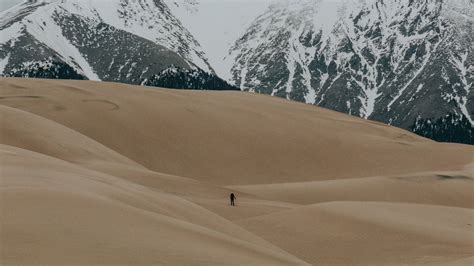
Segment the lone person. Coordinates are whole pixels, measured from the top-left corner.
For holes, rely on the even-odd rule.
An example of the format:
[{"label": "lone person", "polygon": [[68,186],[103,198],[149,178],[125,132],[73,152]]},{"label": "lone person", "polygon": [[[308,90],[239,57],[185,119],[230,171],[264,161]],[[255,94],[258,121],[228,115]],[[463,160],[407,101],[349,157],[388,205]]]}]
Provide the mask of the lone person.
[{"label": "lone person", "polygon": [[231,192],[230,196],[231,206],[235,206],[235,201],[236,197],[233,192],[232,194]]}]

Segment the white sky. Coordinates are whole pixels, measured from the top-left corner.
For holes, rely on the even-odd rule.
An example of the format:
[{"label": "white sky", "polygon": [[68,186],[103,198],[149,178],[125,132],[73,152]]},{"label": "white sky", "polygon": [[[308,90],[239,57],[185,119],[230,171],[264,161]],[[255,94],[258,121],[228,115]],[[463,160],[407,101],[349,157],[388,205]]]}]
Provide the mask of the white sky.
[{"label": "white sky", "polygon": [[[0,11],[3,11],[18,3],[22,2],[24,0],[0,0]],[[260,1],[260,2],[264,1],[269,2],[274,0],[202,0],[202,2],[251,2]],[[99,1],[101,0],[97,0],[95,1]]]},{"label": "white sky", "polygon": [[[201,0],[201,2],[208,2],[212,3],[223,2],[243,2],[241,3],[250,2],[271,2],[276,0]],[[22,2],[24,0],[0,0],[0,11],[3,11],[18,3]],[[341,1],[339,0],[325,0],[328,1]],[[97,1],[101,1],[99,0],[94,0]]]},{"label": "white sky", "polygon": [[[170,7],[175,11],[173,12],[193,35],[201,45],[207,56],[212,66],[221,77],[228,78],[228,70],[227,61],[223,60],[228,53],[229,49],[239,37],[243,34],[245,30],[255,18],[264,12],[272,0],[200,0],[199,12],[195,13],[190,13],[183,9],[177,9],[170,3]],[[169,3],[176,0],[164,0]]]},{"label": "white sky", "polygon": [[0,11],[3,11],[18,3],[22,2],[24,0],[0,0]]}]

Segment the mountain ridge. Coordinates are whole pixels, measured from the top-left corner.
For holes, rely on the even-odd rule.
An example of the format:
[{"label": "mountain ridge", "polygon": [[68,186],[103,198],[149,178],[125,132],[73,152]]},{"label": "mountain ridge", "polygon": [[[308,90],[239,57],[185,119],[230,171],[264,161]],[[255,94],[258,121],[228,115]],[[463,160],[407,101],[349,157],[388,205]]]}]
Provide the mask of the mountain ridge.
[{"label": "mountain ridge", "polygon": [[[409,129],[413,128],[417,119],[437,120],[451,115],[459,117],[459,121],[468,120],[465,130],[470,132],[469,137],[461,142],[473,143],[474,139],[472,132],[474,105],[474,96],[472,89],[474,74],[472,45],[473,31],[469,11],[463,11],[466,17],[457,18],[462,2],[474,7],[473,1],[461,0],[454,2],[436,0],[420,1],[397,0],[388,2],[376,0],[366,1],[343,1],[337,2],[300,0],[275,3],[261,16],[257,18],[247,32],[234,44],[229,58],[235,62],[231,70],[232,78],[241,89],[259,92],[316,105]],[[446,139],[454,137],[447,134]]]},{"label": "mountain ridge", "polygon": [[[189,69],[201,69],[208,73],[214,73],[198,43],[170,12],[165,3],[161,1],[143,0],[138,1],[118,0],[97,1],[85,3],[74,0],[72,1],[28,1],[2,12],[0,27],[2,37],[0,44],[1,72],[5,75],[16,76],[15,72],[28,67],[29,63],[48,61],[62,62],[74,68],[78,74],[92,80],[104,80],[137,83],[142,79],[159,72],[173,65]],[[22,48],[32,46],[27,50]]]}]

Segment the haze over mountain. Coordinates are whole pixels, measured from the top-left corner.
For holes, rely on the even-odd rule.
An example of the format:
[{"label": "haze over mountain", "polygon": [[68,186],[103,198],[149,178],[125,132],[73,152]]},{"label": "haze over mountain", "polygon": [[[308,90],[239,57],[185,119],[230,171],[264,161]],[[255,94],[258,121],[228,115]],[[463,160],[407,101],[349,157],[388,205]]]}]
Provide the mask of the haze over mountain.
[{"label": "haze over mountain", "polygon": [[183,88],[206,89],[211,84],[234,90],[233,84],[243,90],[267,94],[316,105],[400,127],[439,141],[457,142],[474,144],[474,96],[472,90],[474,75],[473,39],[474,3],[470,0],[398,0],[392,1],[370,0],[331,1],[327,0],[223,1],[189,0],[106,0],[101,1],[51,0],[47,1],[29,1],[0,13],[0,75],[116,81],[137,84]]}]

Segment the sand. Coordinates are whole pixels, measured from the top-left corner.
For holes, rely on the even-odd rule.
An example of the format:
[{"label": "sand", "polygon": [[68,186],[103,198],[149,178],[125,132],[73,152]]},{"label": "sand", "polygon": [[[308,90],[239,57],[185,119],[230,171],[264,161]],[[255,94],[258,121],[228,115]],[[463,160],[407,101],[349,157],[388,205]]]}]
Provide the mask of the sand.
[{"label": "sand", "polygon": [[[234,92],[171,90],[102,82],[0,78],[0,264],[197,264],[296,265],[300,264],[363,265],[472,265],[474,254],[474,173],[474,146],[437,143],[397,128],[320,108],[262,95]],[[233,191],[237,196],[237,207],[229,207],[228,196]]]},{"label": "sand", "polygon": [[317,264],[321,263],[342,265],[353,264],[368,265],[378,265],[395,264],[399,265],[414,264],[430,264],[440,262],[449,263],[460,258],[472,256],[473,244],[472,222],[474,217],[474,212],[470,209],[398,203],[362,202],[333,202],[305,206],[273,214],[246,219],[239,222],[243,227],[259,234],[269,241],[279,246],[310,263]]}]

